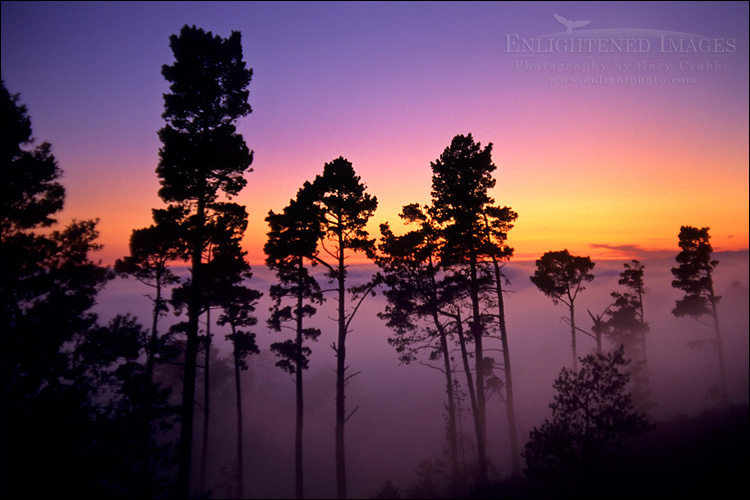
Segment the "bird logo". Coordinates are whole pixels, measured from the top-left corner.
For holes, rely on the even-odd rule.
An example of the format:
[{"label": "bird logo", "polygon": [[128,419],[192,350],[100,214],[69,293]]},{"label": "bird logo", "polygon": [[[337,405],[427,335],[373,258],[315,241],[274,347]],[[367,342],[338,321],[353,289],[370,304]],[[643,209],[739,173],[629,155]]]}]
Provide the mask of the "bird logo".
[{"label": "bird logo", "polygon": [[590,24],[590,21],[571,21],[557,14],[553,14],[554,18],[559,22],[566,27],[566,33],[571,34],[573,28],[578,28]]}]

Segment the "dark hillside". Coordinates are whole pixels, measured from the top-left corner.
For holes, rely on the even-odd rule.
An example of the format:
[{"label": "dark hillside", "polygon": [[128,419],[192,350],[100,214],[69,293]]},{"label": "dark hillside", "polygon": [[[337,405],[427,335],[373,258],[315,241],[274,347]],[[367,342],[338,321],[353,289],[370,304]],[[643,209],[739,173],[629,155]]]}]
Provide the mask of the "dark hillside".
[{"label": "dark hillside", "polygon": [[749,467],[750,443],[748,433],[750,422],[749,407],[745,405],[722,411],[712,410],[695,417],[680,416],[669,422],[659,423],[624,455],[600,466],[598,470],[572,471],[535,483],[525,479],[511,479],[494,485],[486,491],[474,493],[474,498],[746,498],[748,491],[747,474]]}]

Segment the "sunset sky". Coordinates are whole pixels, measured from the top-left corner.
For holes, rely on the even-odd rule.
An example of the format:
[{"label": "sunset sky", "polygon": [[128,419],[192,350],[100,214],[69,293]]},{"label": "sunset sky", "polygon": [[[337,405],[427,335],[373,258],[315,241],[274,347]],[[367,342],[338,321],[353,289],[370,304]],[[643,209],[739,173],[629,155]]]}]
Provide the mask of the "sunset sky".
[{"label": "sunset sky", "polygon": [[[680,225],[710,226],[715,251],[748,249],[748,4],[744,2],[564,3],[522,2],[441,3],[2,2],[2,76],[8,89],[27,104],[36,140],[50,142],[64,174],[67,197],[59,222],[99,217],[105,263],[126,254],[130,231],[150,224],[151,208],[164,206],[157,195],[158,130],[164,125],[162,94],[169,90],[160,68],[174,61],[167,39],[187,23],[225,37],[233,30],[241,31],[245,59],[254,72],[249,96],[253,112],[238,127],[255,156],[247,187],[237,199],[251,214],[245,243],[252,263],[262,262],[268,210],[281,210],[304,182],[322,172],[324,163],[342,155],[349,160],[380,204],[370,231],[377,236],[377,224],[386,220],[398,227],[397,215],[404,204],[430,201],[431,165],[455,135],[471,133],[482,145],[493,142],[497,184],[493,194],[497,202],[517,210],[519,218],[508,239],[519,260],[537,259],[544,251],[564,249],[596,259],[675,255]],[[568,35],[554,16],[590,22]],[[518,40],[534,40],[527,47],[556,47],[555,53],[519,52]],[[613,49],[611,39],[634,39],[634,51]]]}]

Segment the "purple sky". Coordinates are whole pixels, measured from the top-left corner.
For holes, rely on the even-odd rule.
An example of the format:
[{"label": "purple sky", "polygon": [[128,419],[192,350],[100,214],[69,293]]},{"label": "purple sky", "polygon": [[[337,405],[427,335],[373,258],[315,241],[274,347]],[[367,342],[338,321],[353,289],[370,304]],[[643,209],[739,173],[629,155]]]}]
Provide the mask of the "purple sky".
[{"label": "purple sky", "polygon": [[[404,3],[120,2],[2,2],[2,73],[7,87],[27,102],[36,138],[50,142],[65,174],[68,199],[61,220],[99,217],[106,262],[126,253],[130,230],[150,224],[150,209],[161,205],[154,171],[158,158],[163,93],[169,90],[159,70],[173,60],[167,39],[185,24],[194,24],[222,36],[240,29],[247,63],[254,70],[250,100],[254,112],[241,122],[240,130],[255,153],[254,171],[238,201],[248,206],[250,223],[245,244],[253,262],[261,262],[268,210],[280,210],[303,183],[322,171],[323,164],[339,156],[347,157],[381,203],[372,225],[394,219],[404,204],[429,201],[430,167],[455,134],[472,132],[477,142],[493,142],[498,184],[493,193],[498,202],[512,207],[520,216],[510,239],[518,258],[534,259],[550,249],[564,248],[602,258],[645,257],[650,250],[673,250],[680,225],[710,226],[716,249],[737,250],[748,247],[748,4],[740,2]],[[507,52],[507,36],[530,38],[565,32],[553,15],[591,22],[572,36],[659,36],[703,36],[734,41],[735,52],[728,54],[653,55],[569,54],[558,57],[521,56]],[[654,79],[666,82],[607,85],[551,82],[555,77],[584,79],[598,75],[575,68],[558,72],[518,69],[540,63],[610,63],[603,76]],[[717,62],[728,65],[728,70],[679,70],[677,64]],[[672,63],[671,72],[635,68],[638,63]],[[614,72],[614,63],[632,65],[627,71]]]}]

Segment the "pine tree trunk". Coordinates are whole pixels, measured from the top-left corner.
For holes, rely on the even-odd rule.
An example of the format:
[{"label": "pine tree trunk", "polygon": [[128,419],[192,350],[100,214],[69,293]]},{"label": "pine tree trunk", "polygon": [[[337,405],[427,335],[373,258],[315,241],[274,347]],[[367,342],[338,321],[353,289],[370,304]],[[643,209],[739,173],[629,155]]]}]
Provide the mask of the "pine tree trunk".
[{"label": "pine tree trunk", "polygon": [[196,374],[196,366],[199,343],[198,336],[202,289],[202,281],[200,269],[202,260],[203,232],[205,221],[205,200],[201,193],[198,197],[197,210],[197,224],[191,250],[191,278],[190,299],[188,305],[188,326],[185,353],[183,392],[181,414],[181,427],[178,457],[178,471],[175,486],[175,497],[180,498],[190,498],[190,484],[192,453]]},{"label": "pine tree trunk", "polygon": [[479,480],[481,484],[486,484],[488,480],[486,457],[486,421],[484,377],[483,332],[483,328],[481,320],[478,279],[477,274],[477,260],[473,248],[470,257],[470,295],[472,306],[472,314],[471,331],[475,344],[476,395],[477,403],[477,449],[479,472]]},{"label": "pine tree trunk", "polygon": [[[716,339],[716,345],[720,371],[720,380],[722,395],[722,402],[728,406],[728,387],[726,375],[726,370],[723,349],[717,305],[718,301],[714,293],[713,285],[709,285],[709,301],[711,305]],[[709,280],[711,280],[711,276],[709,274]]]},{"label": "pine tree trunk", "polygon": [[519,447],[517,432],[517,426],[514,405],[514,397],[511,370],[511,363],[509,351],[508,338],[504,312],[504,300],[502,286],[502,274],[497,260],[493,256],[498,305],[498,320],[500,329],[503,358],[505,380],[506,396],[506,406],[509,428],[509,433],[513,475],[521,475]]},{"label": "pine tree trunk", "polygon": [[446,332],[439,320],[436,312],[433,312],[433,319],[440,335],[440,346],[444,362],[444,369],[446,377],[446,389],[448,401],[448,431],[449,453],[451,464],[452,483],[457,484],[460,477],[460,471],[458,457],[458,447],[456,417],[456,408],[454,395],[453,378]]},{"label": "pine tree trunk", "polygon": [[641,333],[641,341],[644,367],[644,371],[647,371],[647,356],[646,333],[643,300],[643,290],[639,285],[638,290],[640,313],[640,321],[643,326]]},{"label": "pine tree trunk", "polygon": [[458,336],[464,370],[466,374],[467,382],[467,386],[469,393],[470,400],[475,431],[478,441],[481,434],[481,424],[479,418],[479,414],[476,393],[468,357],[468,353],[464,336],[463,328],[459,311],[457,315],[457,336]]},{"label": "pine tree trunk", "polygon": [[337,366],[336,375],[336,415],[335,438],[335,448],[337,491],[337,498],[342,499],[347,499],[347,488],[344,431],[346,417],[345,412],[345,371],[346,345],[345,286],[344,248],[343,235],[339,234],[338,285],[338,343],[336,347]]},{"label": "pine tree trunk", "polygon": [[156,291],[152,321],[152,327],[147,349],[145,381],[146,385],[145,390],[145,406],[143,414],[144,426],[144,442],[142,462],[142,468],[144,480],[142,487],[142,492],[144,499],[153,497],[151,481],[151,468],[152,442],[151,429],[155,396],[153,377],[158,336],[157,330],[161,301],[161,287],[162,273],[161,268],[157,268],[155,279],[155,287]]},{"label": "pine tree trunk", "polygon": [[572,299],[569,304],[570,318],[572,340],[572,344],[573,368],[574,373],[578,374],[578,359],[577,355],[576,332],[575,321],[574,304]]},{"label": "pine tree trunk", "polygon": [[207,463],[209,436],[209,428],[211,408],[210,407],[210,353],[211,345],[210,322],[210,307],[207,307],[206,316],[207,325],[206,330],[204,366],[204,393],[203,410],[204,416],[202,430],[201,469],[200,467],[200,491],[202,495],[206,492],[205,486]]},{"label": "pine tree trunk", "polygon": [[296,347],[297,351],[296,362],[296,418],[295,441],[295,473],[296,499],[304,499],[303,464],[302,446],[304,413],[303,386],[303,317],[302,313],[303,307],[303,284],[298,282],[297,311],[296,316],[297,322]]},{"label": "pine tree trunk", "polygon": [[[236,498],[241,499],[244,495],[244,486],[243,482],[244,476],[243,449],[243,425],[242,408],[241,385],[240,374],[241,370],[240,363],[240,352],[237,346],[237,342],[235,339],[234,346],[234,364],[236,406],[237,428],[237,494]],[[233,335],[236,335],[235,325],[232,322],[231,326]]]}]

